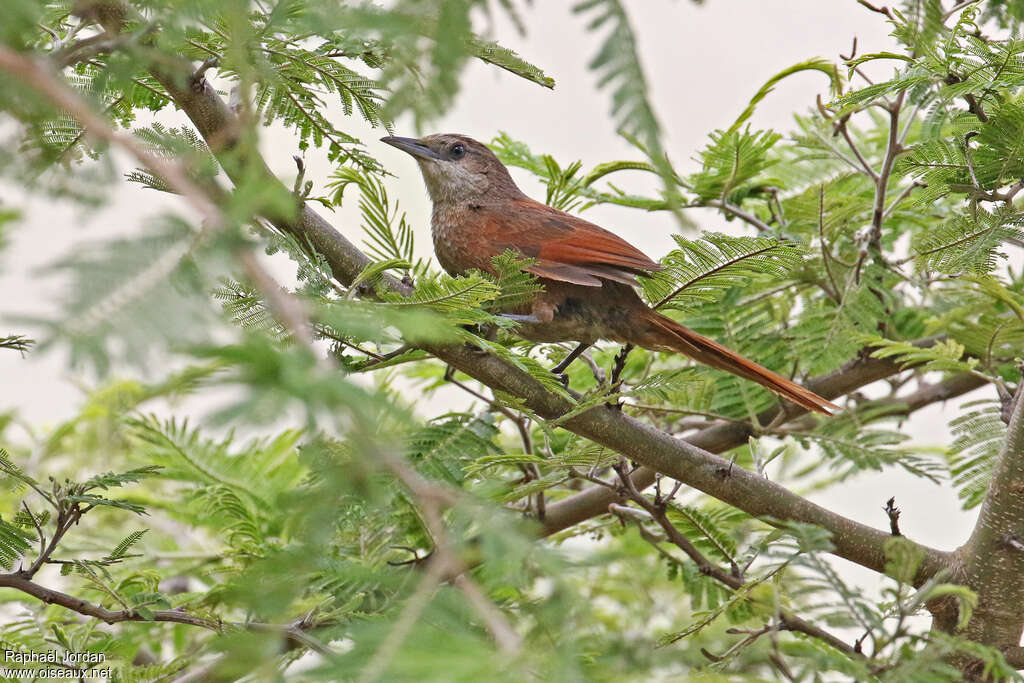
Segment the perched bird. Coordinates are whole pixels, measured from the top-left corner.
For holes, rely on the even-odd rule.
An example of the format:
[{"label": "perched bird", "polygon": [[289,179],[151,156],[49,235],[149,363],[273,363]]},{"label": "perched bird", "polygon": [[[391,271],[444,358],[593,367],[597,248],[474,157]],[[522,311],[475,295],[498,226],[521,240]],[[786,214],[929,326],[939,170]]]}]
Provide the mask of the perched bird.
[{"label": "perched bird", "polygon": [[506,314],[520,323],[517,333],[530,340],[542,342],[576,341],[588,344],[601,339],[633,344],[649,349],[679,352],[695,360],[757,383],[809,410],[831,415],[839,408],[831,402],[651,309],[635,292],[636,276],[660,270],[661,266],[618,236],[596,225],[528,198],[515,184],[507,169],[486,145],[461,134],[437,134],[418,139],[388,136],[381,140],[413,156],[417,160],[433,203],[432,232],[435,253],[442,267],[451,274],[462,274],[473,268],[494,273],[492,258],[510,249],[535,261],[525,269],[538,277],[544,289],[529,304]]}]

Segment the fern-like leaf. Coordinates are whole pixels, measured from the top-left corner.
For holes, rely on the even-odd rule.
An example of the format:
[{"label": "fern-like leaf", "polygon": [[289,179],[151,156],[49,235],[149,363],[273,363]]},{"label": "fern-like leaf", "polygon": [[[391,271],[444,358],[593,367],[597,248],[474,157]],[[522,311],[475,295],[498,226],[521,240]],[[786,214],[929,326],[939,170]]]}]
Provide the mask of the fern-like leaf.
[{"label": "fern-like leaf", "polygon": [[984,400],[969,402],[962,407],[966,411],[949,423],[955,439],[949,450],[949,471],[965,509],[976,507],[983,501],[998,453],[1006,434],[1006,426],[1001,417],[999,402]]},{"label": "fern-like leaf", "polygon": [[783,278],[801,262],[803,252],[800,246],[770,238],[732,237],[717,233],[705,232],[699,240],[689,240],[677,235],[673,236],[678,246],[662,260],[665,269],[645,278],[643,282],[646,294],[656,307],[683,310],[694,307],[701,302],[714,300],[721,290],[745,284],[752,278]]}]

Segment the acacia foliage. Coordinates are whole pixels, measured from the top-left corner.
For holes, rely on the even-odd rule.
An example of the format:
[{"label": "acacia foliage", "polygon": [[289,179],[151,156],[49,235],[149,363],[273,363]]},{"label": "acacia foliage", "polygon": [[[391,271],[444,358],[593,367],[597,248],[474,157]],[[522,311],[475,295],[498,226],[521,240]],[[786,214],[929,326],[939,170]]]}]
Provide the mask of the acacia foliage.
[{"label": "acacia foliage", "polygon": [[[469,343],[511,361],[566,398],[571,394],[547,369],[568,347],[524,343],[496,312],[536,290],[513,253],[498,258],[499,277],[443,274],[416,249],[414,223],[387,192],[387,170],[349,130],[351,116],[387,131],[400,113],[428,123],[452,105],[466,60],[479,59],[548,88],[554,85],[541,69],[473,31],[481,14],[529,11],[508,0],[400,0],[387,8],[334,0],[128,3],[112,47],[78,60],[69,47],[97,34],[109,4],[7,0],[3,46],[70,64],[61,73],[110,122],[160,154],[184,161],[193,180],[214,188],[229,223],[217,233],[172,215],[140,235],[79,250],[55,266],[73,281],[59,314],[33,321],[45,348],[57,346],[104,377],[78,414],[28,439],[19,437],[13,412],[0,418],[4,491],[0,496],[0,566],[10,572],[48,559],[37,579],[140,620],[108,627],[6,590],[4,647],[104,652],[122,680],[157,681],[209,665],[210,678],[644,680],[698,669],[754,679],[783,667],[798,680],[829,671],[863,680],[952,680],[951,652],[979,658],[995,678],[1013,676],[997,652],[913,622],[929,597],[950,596],[966,620],[975,602],[971,590],[934,580],[915,592],[908,586],[921,557],[897,538],[886,546],[891,569],[880,600],[867,600],[831,566],[827,533],[798,524],[772,525],[685,488],[667,508],[667,518],[715,563],[742,569],[746,584],[736,591],[714,580],[658,535],[649,517],[602,515],[539,543],[532,522],[544,505],[573,494],[585,477],[608,478],[618,456],[445,369],[416,343]],[[697,170],[686,175],[671,165],[648,93],[624,2],[580,2],[581,30],[603,33],[591,68],[611,92],[611,113],[638,152],[589,169],[536,152],[504,132],[491,143],[504,161],[539,176],[553,206],[582,212],[599,203],[657,212],[710,206],[735,221],[737,236],[690,230],[662,260],[666,269],[641,283],[649,303],[777,371],[800,378],[832,372],[862,352],[893,358],[908,368],[881,401],[852,396],[840,417],[763,431],[728,457],[799,490],[833,486],[866,470],[895,467],[957,488],[967,507],[979,504],[1004,430],[994,389],[952,422],[955,439],[938,452],[911,444],[900,430],[905,387],[950,376],[967,372],[1005,389],[1024,344],[1021,276],[1004,259],[1022,241],[1018,208],[1024,41],[987,38],[980,11],[1016,31],[1013,11],[996,2],[946,15],[937,0],[905,1],[889,20],[904,52],[868,54],[836,65],[816,59],[784,70],[751,97],[753,108],[779,79],[811,68],[830,75],[827,103],[798,115],[792,132],[753,130],[748,109],[732,125],[710,133]],[[602,346],[567,371],[579,410],[614,399],[659,427],[680,434],[714,420],[744,421],[777,401],[759,387],[664,354]],[[95,204],[120,170],[75,120],[12,76],[2,75],[0,103],[22,124],[0,151],[0,168],[8,179],[38,183],[42,192]],[[356,201],[371,263],[347,288],[335,279],[323,259],[259,219],[300,199],[333,208]],[[190,126],[135,123],[140,113],[171,117],[171,98],[154,73],[193,79],[198,64],[228,93],[245,129],[236,151],[218,159]],[[386,462],[395,457],[442,492],[444,524],[471,576],[524,642],[510,658],[456,583],[427,584],[430,552],[443,552],[428,519],[432,503]],[[329,369],[299,343],[234,261],[239,248],[291,257],[319,351],[337,362]],[[296,148],[336,163],[333,178],[298,178],[291,194],[243,172],[261,126],[290,127]],[[858,658],[805,635],[769,632],[738,638],[725,628],[763,629],[782,607],[865,643]],[[221,386],[219,408],[202,423],[169,414],[163,400],[204,395]],[[475,393],[459,412],[437,411],[432,398],[451,380]],[[876,60],[892,64],[890,76],[865,86],[855,71]],[[657,174],[663,188],[652,195],[626,189],[634,174]],[[157,612],[177,609],[217,627],[162,623]],[[50,553],[44,546],[71,511],[83,518]],[[385,272],[409,279],[415,289],[405,297],[384,290]],[[124,175],[152,190],[168,190],[164,180],[141,168]],[[927,349],[908,343],[938,332],[948,339]],[[26,351],[26,340],[13,332],[0,347]],[[187,368],[158,377],[167,358]],[[115,364],[137,379],[110,377]]]}]

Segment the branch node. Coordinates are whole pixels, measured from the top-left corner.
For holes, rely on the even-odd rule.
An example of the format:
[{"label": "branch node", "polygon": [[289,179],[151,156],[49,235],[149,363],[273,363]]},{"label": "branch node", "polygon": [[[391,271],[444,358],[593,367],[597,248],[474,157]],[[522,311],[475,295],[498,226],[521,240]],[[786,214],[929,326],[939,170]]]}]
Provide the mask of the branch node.
[{"label": "branch node", "polygon": [[190,89],[194,92],[199,93],[203,92],[206,86],[205,75],[208,70],[215,67],[220,63],[218,57],[210,57],[203,61],[193,74],[190,77],[189,81]]},{"label": "branch node", "polygon": [[1017,366],[1023,377],[1019,382],[1015,390],[1012,394],[1001,384],[996,385],[1001,403],[1000,418],[1005,424],[1009,425],[1014,411],[1024,392],[1024,362]]},{"label": "branch node", "polygon": [[1019,552],[1024,551],[1024,543],[1018,536],[1011,534],[1006,534],[1001,538],[1004,544]]}]

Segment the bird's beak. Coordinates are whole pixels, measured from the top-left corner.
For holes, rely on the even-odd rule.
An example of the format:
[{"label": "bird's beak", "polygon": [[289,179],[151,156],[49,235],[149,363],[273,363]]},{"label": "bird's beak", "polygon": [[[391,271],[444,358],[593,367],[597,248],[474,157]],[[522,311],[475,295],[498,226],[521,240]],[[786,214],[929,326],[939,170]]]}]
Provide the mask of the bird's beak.
[{"label": "bird's beak", "polygon": [[439,154],[429,147],[417,139],[402,137],[389,136],[381,138],[381,141],[420,159],[431,160],[438,160],[441,158]]}]

